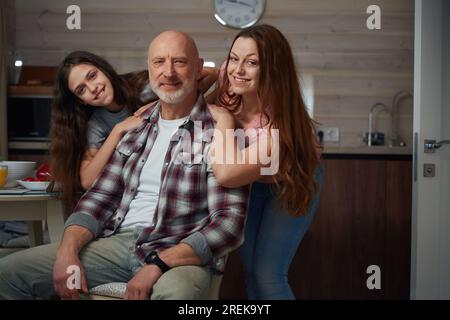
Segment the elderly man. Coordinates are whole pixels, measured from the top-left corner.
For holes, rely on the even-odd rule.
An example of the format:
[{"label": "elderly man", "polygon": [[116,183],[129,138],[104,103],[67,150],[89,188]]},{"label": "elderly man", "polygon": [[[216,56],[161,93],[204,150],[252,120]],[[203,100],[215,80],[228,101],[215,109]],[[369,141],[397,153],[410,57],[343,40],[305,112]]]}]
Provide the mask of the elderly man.
[{"label": "elderly man", "polygon": [[[196,137],[195,131],[205,132],[213,128],[213,121],[203,97],[196,88],[203,64],[193,40],[186,34],[174,31],[166,31],[157,36],[149,45],[148,64],[151,87],[161,100],[141,115],[145,120],[141,126],[124,136],[102,173],[89,191],[84,194],[66,223],[62,241],[59,246],[52,244],[23,251],[0,259],[0,299],[28,299],[56,294],[65,299],[77,299],[80,291],[87,292],[89,287],[110,282],[128,282],[125,299],[204,299],[208,293],[212,272],[223,271],[225,255],[242,243],[248,188],[228,189],[219,186],[207,160],[210,150],[210,140],[203,135]],[[67,280],[73,271],[80,270],[80,290],[69,285]],[[192,146],[190,154],[186,152],[186,146]]]}]

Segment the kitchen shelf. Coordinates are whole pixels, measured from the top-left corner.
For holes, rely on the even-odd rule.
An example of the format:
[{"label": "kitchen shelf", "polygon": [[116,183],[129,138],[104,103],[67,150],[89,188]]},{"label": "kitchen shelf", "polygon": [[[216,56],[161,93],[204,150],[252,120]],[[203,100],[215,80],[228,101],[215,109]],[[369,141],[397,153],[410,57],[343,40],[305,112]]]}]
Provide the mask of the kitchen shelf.
[{"label": "kitchen shelf", "polygon": [[8,96],[33,97],[31,96],[47,97],[45,96],[52,97],[53,95],[54,87],[49,85],[12,85],[8,86],[7,91]]}]

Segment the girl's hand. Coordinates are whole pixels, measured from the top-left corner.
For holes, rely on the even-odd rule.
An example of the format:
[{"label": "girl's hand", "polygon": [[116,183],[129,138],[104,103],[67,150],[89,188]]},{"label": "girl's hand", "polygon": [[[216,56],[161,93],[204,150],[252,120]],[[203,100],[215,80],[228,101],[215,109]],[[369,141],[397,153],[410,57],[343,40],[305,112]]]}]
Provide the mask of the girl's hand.
[{"label": "girl's hand", "polygon": [[208,105],[208,108],[212,116],[213,120],[217,123],[219,123],[226,126],[227,127],[234,127],[234,117],[225,107],[221,107],[214,105]]},{"label": "girl's hand", "polygon": [[132,114],[134,115],[132,116],[139,117],[154,103],[152,102],[149,103],[141,107],[136,111]]},{"label": "girl's hand", "polygon": [[128,131],[134,129],[138,127],[143,123],[143,119],[139,117],[135,116],[130,116],[121,122],[115,125],[114,129],[119,131],[119,133],[124,134]]}]

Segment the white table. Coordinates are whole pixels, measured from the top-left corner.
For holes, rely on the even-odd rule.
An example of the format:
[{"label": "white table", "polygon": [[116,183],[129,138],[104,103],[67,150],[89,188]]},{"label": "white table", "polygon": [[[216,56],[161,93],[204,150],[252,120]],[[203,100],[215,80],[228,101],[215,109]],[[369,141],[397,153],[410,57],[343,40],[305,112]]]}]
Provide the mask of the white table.
[{"label": "white table", "polygon": [[60,242],[64,228],[64,212],[62,202],[54,196],[50,194],[18,194],[4,195],[0,194],[0,221],[7,221],[20,220],[28,222],[29,230],[30,246],[35,246],[43,243],[42,221],[46,219],[51,242]]}]

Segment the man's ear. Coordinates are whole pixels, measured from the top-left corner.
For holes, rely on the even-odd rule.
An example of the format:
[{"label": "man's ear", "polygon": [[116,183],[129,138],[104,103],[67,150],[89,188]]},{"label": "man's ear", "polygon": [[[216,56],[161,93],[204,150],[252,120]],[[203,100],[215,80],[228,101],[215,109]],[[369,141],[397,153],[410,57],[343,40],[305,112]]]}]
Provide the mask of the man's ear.
[{"label": "man's ear", "polygon": [[203,67],[204,61],[202,58],[199,58],[198,61],[198,71],[196,80],[199,80],[202,76]]}]

